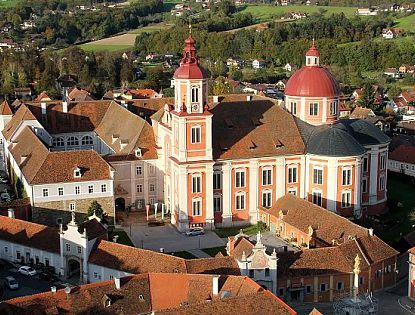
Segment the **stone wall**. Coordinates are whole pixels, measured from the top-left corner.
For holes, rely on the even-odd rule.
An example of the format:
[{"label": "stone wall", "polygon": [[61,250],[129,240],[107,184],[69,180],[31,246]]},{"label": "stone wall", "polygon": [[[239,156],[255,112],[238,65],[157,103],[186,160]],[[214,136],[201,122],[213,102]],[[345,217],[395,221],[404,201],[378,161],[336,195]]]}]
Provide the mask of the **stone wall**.
[{"label": "stone wall", "polygon": [[108,223],[114,223],[114,201],[113,197],[101,197],[99,198],[90,198],[74,200],[63,200],[47,202],[42,202],[34,204],[32,211],[32,220],[37,223],[52,226],[56,226],[58,223],[58,219],[62,219],[62,224],[67,224],[71,219],[70,203],[75,203],[76,220],[83,221],[87,214],[88,209],[94,199],[101,205],[104,211],[108,216]]}]

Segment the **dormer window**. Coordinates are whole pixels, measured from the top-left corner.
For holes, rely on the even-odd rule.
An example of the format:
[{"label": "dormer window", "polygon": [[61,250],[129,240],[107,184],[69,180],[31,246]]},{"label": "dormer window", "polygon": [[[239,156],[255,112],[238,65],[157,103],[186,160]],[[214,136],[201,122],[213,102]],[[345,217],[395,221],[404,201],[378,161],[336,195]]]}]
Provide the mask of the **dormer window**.
[{"label": "dormer window", "polygon": [[115,134],[113,134],[112,137],[112,143],[113,143],[119,139],[119,135]]},{"label": "dormer window", "polygon": [[82,175],[81,169],[78,167],[77,166],[74,170],[74,178],[80,178]]},{"label": "dormer window", "polygon": [[128,144],[129,143],[128,140],[121,140],[120,147],[121,150],[123,150]]},{"label": "dormer window", "polygon": [[137,148],[135,151],[135,156],[138,157],[142,157],[142,152],[140,148]]}]

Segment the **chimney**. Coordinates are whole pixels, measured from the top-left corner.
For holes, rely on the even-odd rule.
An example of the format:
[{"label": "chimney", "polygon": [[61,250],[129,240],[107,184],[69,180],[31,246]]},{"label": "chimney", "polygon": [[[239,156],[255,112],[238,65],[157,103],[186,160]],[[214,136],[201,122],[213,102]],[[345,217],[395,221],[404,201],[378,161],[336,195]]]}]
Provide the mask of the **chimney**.
[{"label": "chimney", "polygon": [[220,276],[218,275],[213,275],[212,280],[213,280],[212,285],[212,292],[214,296],[217,296],[219,293],[219,280]]},{"label": "chimney", "polygon": [[51,292],[54,293],[56,293],[57,289],[56,286],[52,286],[51,288]]},{"label": "chimney", "polygon": [[8,211],[8,217],[11,218],[15,218],[15,210],[13,208],[9,208]]},{"label": "chimney", "polygon": [[165,252],[164,248],[161,248],[159,249],[160,253],[164,253]]},{"label": "chimney", "polygon": [[67,101],[63,101],[62,104],[64,114],[65,113],[69,112],[68,111],[68,102]]},{"label": "chimney", "polygon": [[41,111],[42,115],[46,115],[47,109],[47,104],[44,102],[42,102],[41,105]]},{"label": "chimney", "polygon": [[119,236],[120,235],[114,235],[113,238],[113,242],[116,243],[117,243]]},{"label": "chimney", "polygon": [[373,228],[369,228],[368,231],[368,232],[370,236],[374,236],[374,232]]},{"label": "chimney", "polygon": [[128,105],[125,100],[121,100],[121,104],[124,108],[128,109]]},{"label": "chimney", "polygon": [[213,95],[213,103],[216,104],[219,102],[219,96],[215,95],[214,97]]},{"label": "chimney", "polygon": [[121,289],[121,278],[117,277],[114,277],[114,281],[116,289],[119,290]]},{"label": "chimney", "polygon": [[247,101],[251,101],[252,99],[252,95],[247,95],[246,98]]}]

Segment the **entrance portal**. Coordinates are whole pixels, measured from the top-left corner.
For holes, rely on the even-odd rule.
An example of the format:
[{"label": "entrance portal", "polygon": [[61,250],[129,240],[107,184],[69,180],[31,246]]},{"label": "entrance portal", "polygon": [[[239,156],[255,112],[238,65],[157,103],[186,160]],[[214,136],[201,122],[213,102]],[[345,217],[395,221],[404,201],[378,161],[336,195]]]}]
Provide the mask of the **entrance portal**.
[{"label": "entrance portal", "polygon": [[120,197],[115,200],[115,210],[118,211],[124,211],[125,209],[125,199]]},{"label": "entrance portal", "polygon": [[67,277],[68,279],[72,278],[76,278],[80,279],[80,262],[77,260],[73,259],[69,259],[68,262],[68,268]]}]

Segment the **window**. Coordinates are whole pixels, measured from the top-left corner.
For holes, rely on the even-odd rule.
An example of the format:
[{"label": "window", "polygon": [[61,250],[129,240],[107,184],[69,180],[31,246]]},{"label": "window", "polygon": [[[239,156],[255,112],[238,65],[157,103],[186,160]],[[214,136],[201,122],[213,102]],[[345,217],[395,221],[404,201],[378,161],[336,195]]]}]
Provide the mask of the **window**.
[{"label": "window", "polygon": [[323,170],[318,168],[314,168],[313,171],[313,183],[315,184],[322,185],[323,183]]},{"label": "window", "polygon": [[213,176],[213,189],[214,189],[218,190],[222,188],[221,186],[222,182],[222,178],[221,173],[214,173]]},{"label": "window", "polygon": [[245,187],[245,171],[243,170],[236,170],[235,175],[235,187],[239,188],[241,187]]},{"label": "window", "polygon": [[297,181],[297,167],[295,166],[290,166],[288,169],[288,183],[296,183]]},{"label": "window", "polygon": [[77,247],[78,254],[81,254],[82,252],[82,247],[80,246]]},{"label": "window", "polygon": [[156,198],[153,197],[149,199],[149,203],[153,205],[156,203]]},{"label": "window", "polygon": [[265,268],[265,276],[268,277],[270,276],[270,269],[269,268]]},{"label": "window", "polygon": [[321,283],[320,286],[320,292],[326,292],[327,290],[327,285],[325,283]]},{"label": "window", "polygon": [[262,172],[262,185],[266,186],[267,185],[272,185],[272,169],[263,169]]},{"label": "window", "polygon": [[70,211],[75,211],[75,210],[76,206],[75,208],[75,203],[70,203]]},{"label": "window", "polygon": [[262,192],[262,205],[263,207],[268,208],[272,206],[272,192],[271,190],[267,190]]},{"label": "window", "polygon": [[43,197],[48,197],[49,195],[49,190],[46,188],[45,187],[42,191],[43,193]]},{"label": "window", "polygon": [[88,145],[93,145],[93,138],[90,136],[85,136],[83,137],[82,137],[81,141],[81,145],[85,146]]},{"label": "window", "polygon": [[140,166],[136,166],[136,175],[142,175],[142,167]]},{"label": "window", "polygon": [[75,186],[75,194],[78,195],[80,194],[80,186]]},{"label": "window", "polygon": [[254,278],[254,271],[255,270],[251,269],[249,271],[249,276],[250,278]]},{"label": "window", "polygon": [[313,286],[309,285],[304,286],[306,287],[306,294],[308,294],[312,293],[312,287]]},{"label": "window", "polygon": [[385,190],[385,175],[381,175],[379,178],[379,190],[381,191]]},{"label": "window", "polygon": [[98,273],[96,272],[94,272],[93,276],[94,274],[94,278],[98,278]]},{"label": "window", "polygon": [[142,193],[143,189],[143,185],[141,184],[139,184],[139,186],[138,184],[136,188],[138,189],[136,189],[137,193]]},{"label": "window", "polygon": [[201,199],[194,199],[192,202],[192,210],[193,216],[201,216],[202,214],[202,210]]},{"label": "window", "polygon": [[309,107],[310,105],[310,109],[309,114],[311,116],[317,116],[318,114],[318,110],[319,104],[317,103],[310,103]]},{"label": "window", "polygon": [[64,147],[64,138],[62,137],[56,137],[58,138],[54,138],[53,141],[53,146],[60,147]]},{"label": "window", "polygon": [[91,194],[94,192],[94,186],[92,185],[88,185],[88,193]]},{"label": "window", "polygon": [[202,142],[201,141],[201,127],[199,126],[195,126],[191,127],[191,143],[193,144]]},{"label": "window", "polygon": [[364,283],[364,277],[359,277],[359,285],[363,285]]},{"label": "window", "polygon": [[279,288],[278,293],[279,296],[284,296],[285,290],[284,288]]},{"label": "window", "polygon": [[4,248],[4,253],[8,253],[8,248],[6,245]]},{"label": "window", "polygon": [[236,194],[236,210],[241,210],[245,209],[245,193],[241,192]]},{"label": "window", "polygon": [[352,177],[351,179],[352,174],[351,173],[351,169],[347,168],[346,170],[346,168],[342,170],[342,186],[351,185]]},{"label": "window", "polygon": [[202,179],[201,175],[193,175],[192,178],[192,193],[201,193],[202,189],[201,184],[201,179]]},{"label": "window", "polygon": [[150,165],[149,168],[150,175],[151,174],[155,174],[155,166],[154,165]]},{"label": "window", "polygon": [[317,205],[321,206],[322,204],[322,193],[318,191],[314,191],[312,197],[312,202]]},{"label": "window", "polygon": [[78,146],[79,144],[79,139],[77,138],[78,137],[72,136],[68,138],[67,143],[68,146]]},{"label": "window", "polygon": [[375,276],[377,277],[375,278],[380,278],[382,274],[382,270],[380,269],[378,271],[377,269]]},{"label": "window", "polygon": [[21,259],[21,255],[20,251],[16,251],[16,256],[17,260],[20,260]]},{"label": "window", "polygon": [[344,288],[344,283],[342,282],[337,282],[336,288],[338,289],[336,290],[343,290]]},{"label": "window", "polygon": [[221,212],[222,210],[222,197],[219,195],[214,195],[213,200],[213,204],[214,212]]},{"label": "window", "polygon": [[149,186],[149,190],[150,192],[154,192],[155,190],[155,184],[150,184]]},{"label": "window", "polygon": [[290,106],[291,112],[294,116],[295,115],[297,114],[297,103],[295,102],[290,102]]},{"label": "window", "polygon": [[296,188],[288,188],[288,193],[295,196],[297,195],[297,191]]},{"label": "window", "polygon": [[47,258],[44,259],[45,263],[45,266],[48,267],[49,265],[49,259]]},{"label": "window", "polygon": [[385,154],[381,154],[380,157],[380,170],[385,170],[386,168],[386,156]]},{"label": "window", "polygon": [[70,244],[66,243],[66,250],[68,253],[71,249],[71,248]]},{"label": "window", "polygon": [[343,208],[347,208],[351,206],[351,192],[349,191],[345,191],[347,192],[342,192],[342,196],[341,207]]},{"label": "window", "polygon": [[102,184],[101,187],[101,192],[103,193],[107,192],[107,185],[106,184]]},{"label": "window", "polygon": [[368,191],[367,192],[368,185],[367,178],[363,178],[362,181],[362,193],[367,193]]},{"label": "window", "polygon": [[197,87],[192,87],[191,90],[191,101],[194,102],[198,102],[199,100],[199,88]]},{"label": "window", "polygon": [[81,177],[82,173],[81,174],[81,169],[78,167],[74,169],[74,177],[77,178]]},{"label": "window", "polygon": [[330,115],[336,115],[337,113],[337,103],[336,101],[332,101],[330,104]]},{"label": "window", "polygon": [[58,194],[59,196],[63,196],[64,194],[64,188],[63,187],[59,187],[58,190]]}]

